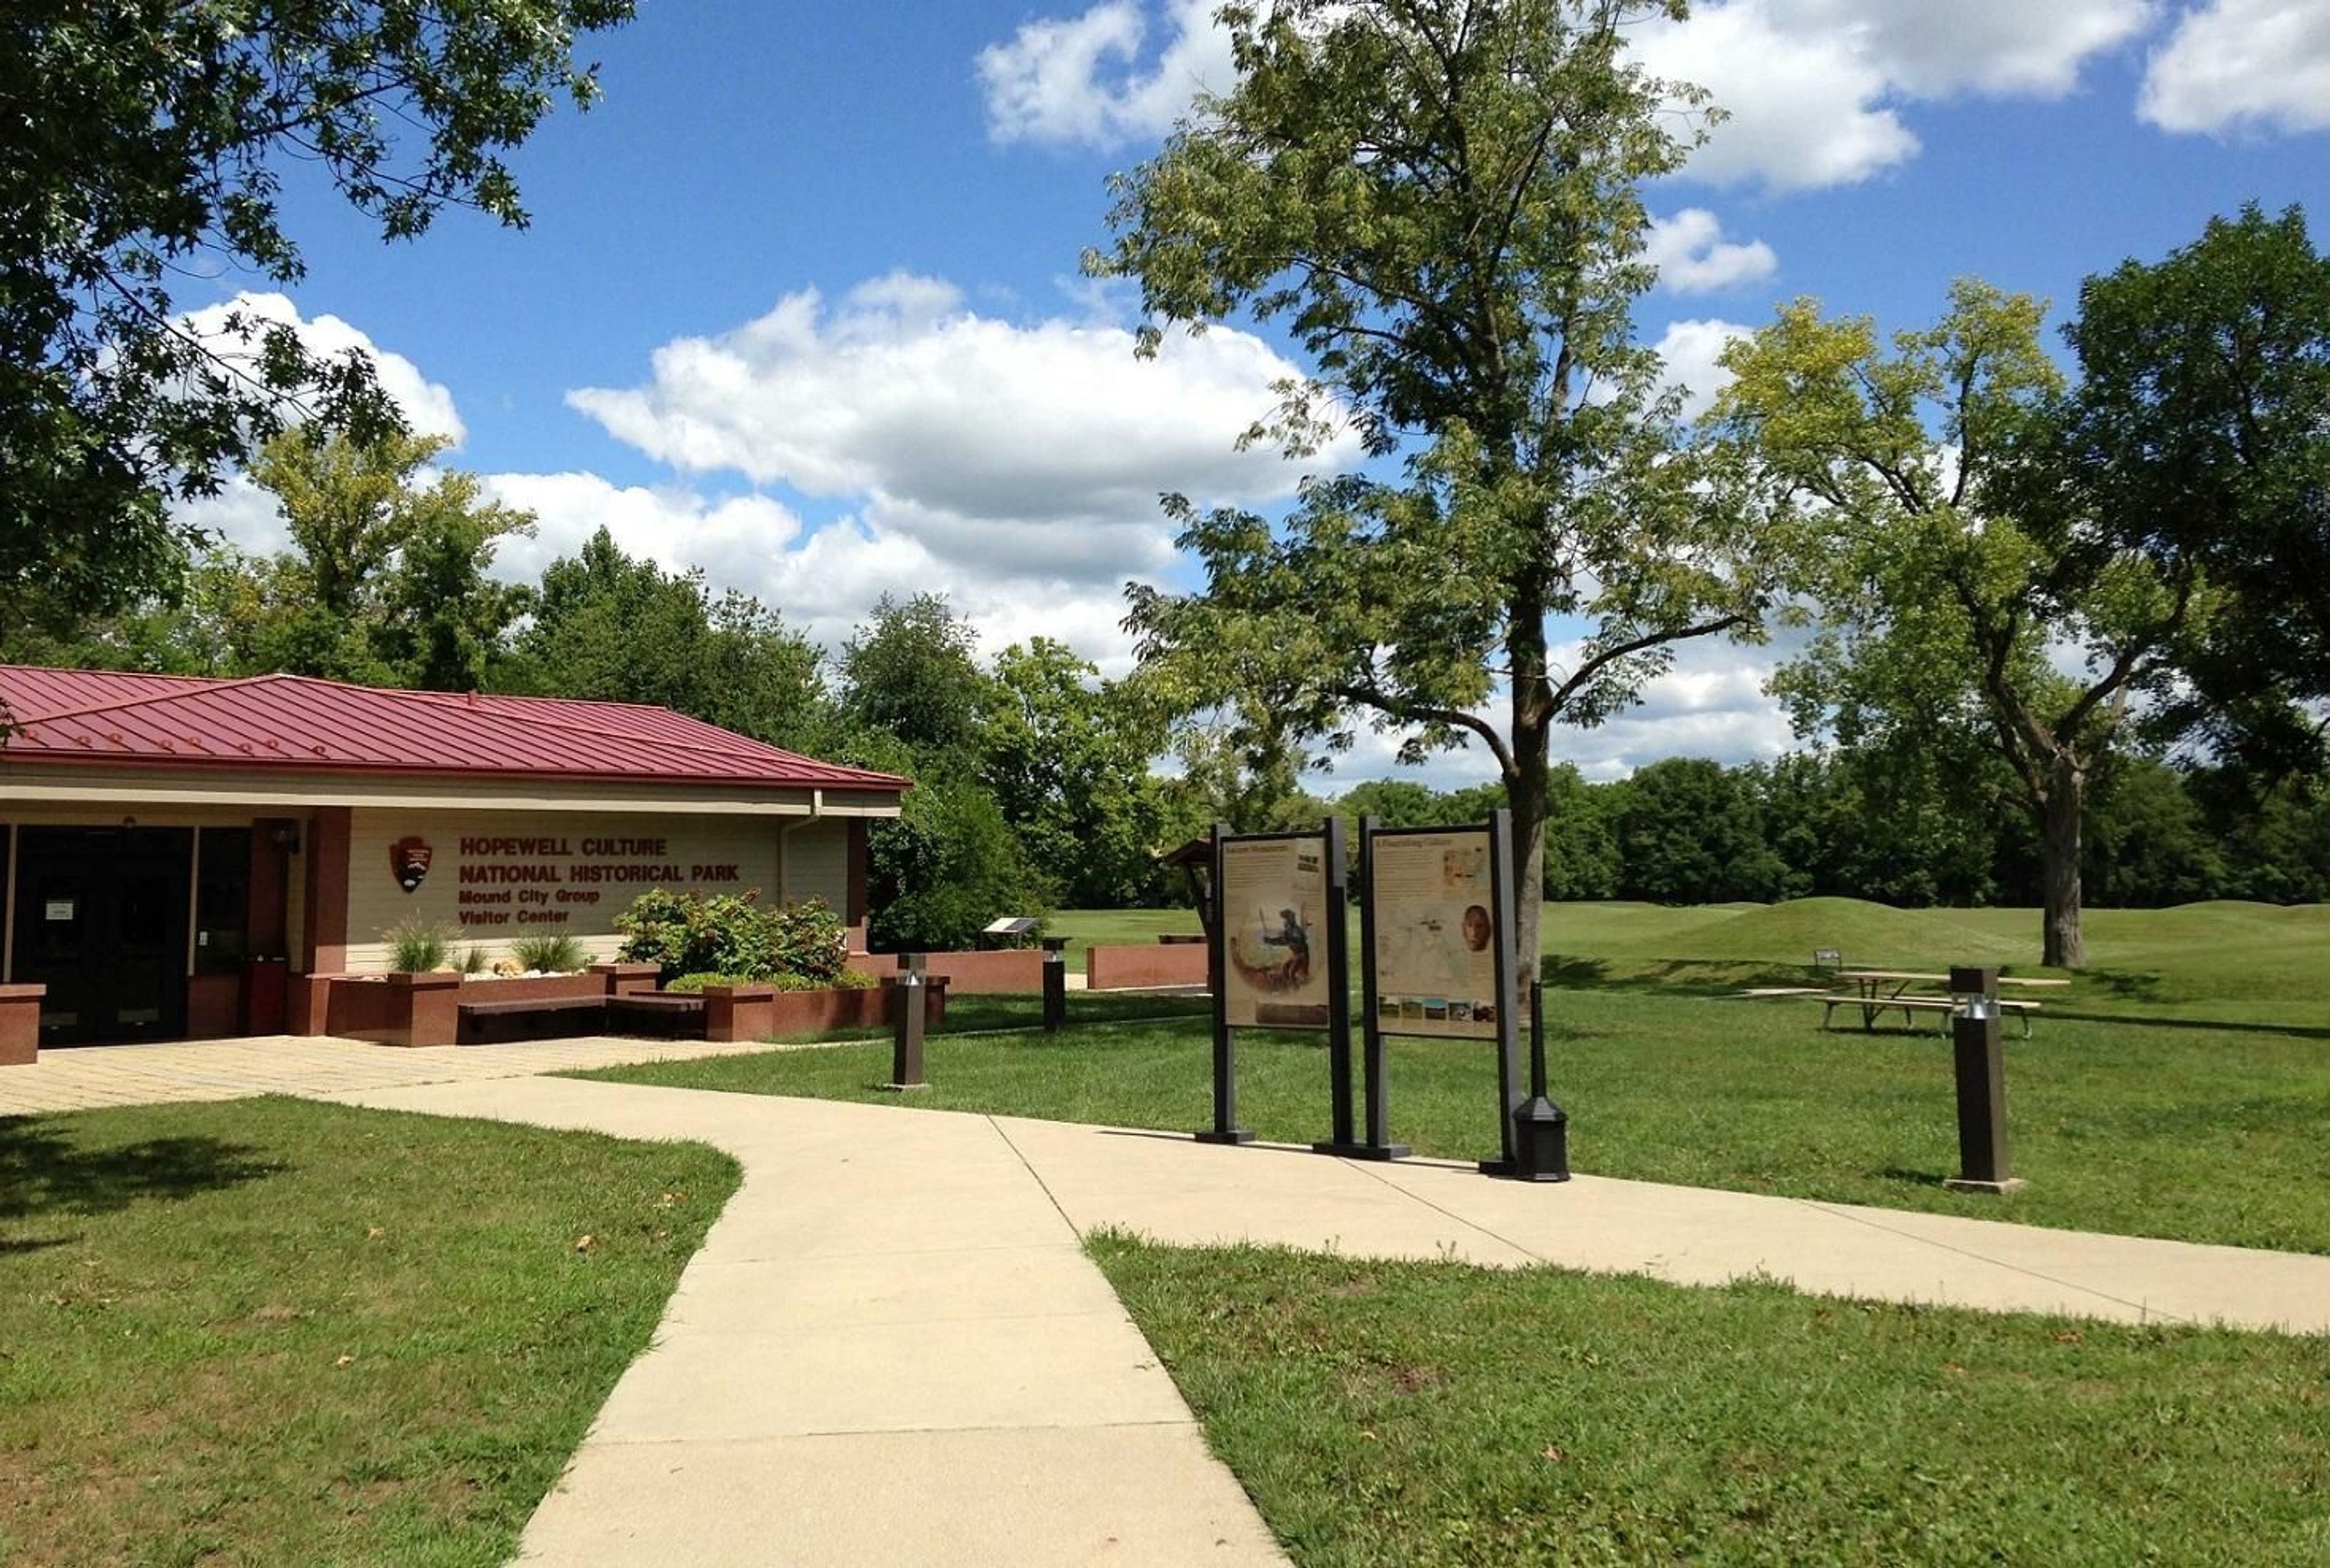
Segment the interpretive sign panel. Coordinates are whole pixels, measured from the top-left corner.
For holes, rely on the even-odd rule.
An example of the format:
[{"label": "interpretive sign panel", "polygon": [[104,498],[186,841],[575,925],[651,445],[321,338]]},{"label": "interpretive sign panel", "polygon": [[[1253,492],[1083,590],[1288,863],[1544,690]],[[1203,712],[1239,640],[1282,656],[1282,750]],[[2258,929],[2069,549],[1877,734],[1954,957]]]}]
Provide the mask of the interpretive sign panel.
[{"label": "interpretive sign panel", "polygon": [[1389,1034],[1496,1039],[1499,1021],[1497,967],[1501,942],[1491,868],[1491,834],[1482,830],[1379,833],[1372,840],[1372,879],[1366,896],[1372,901],[1376,1026]]},{"label": "interpretive sign panel", "polygon": [[1326,842],[1323,834],[1250,839],[1226,839],[1221,842],[1222,885],[1217,894],[1224,951],[1223,984],[1227,1024],[1233,1028],[1326,1029],[1331,1025],[1331,981],[1325,919],[1329,899]]}]

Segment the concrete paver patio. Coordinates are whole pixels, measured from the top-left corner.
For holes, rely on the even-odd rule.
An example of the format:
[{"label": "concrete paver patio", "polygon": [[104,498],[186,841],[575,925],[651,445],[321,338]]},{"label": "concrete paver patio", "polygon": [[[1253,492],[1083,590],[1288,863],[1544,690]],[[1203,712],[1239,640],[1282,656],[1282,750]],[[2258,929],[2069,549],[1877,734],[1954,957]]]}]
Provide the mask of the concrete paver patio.
[{"label": "concrete paver patio", "polygon": [[470,1048],[401,1049],[328,1037],[275,1036],[210,1041],[44,1050],[33,1065],[0,1068],[0,1116],[90,1108],[115,1105],[231,1099],[269,1093],[317,1094],[397,1085],[518,1077],[634,1062],[768,1050],[767,1045],[605,1038],[558,1040]]}]

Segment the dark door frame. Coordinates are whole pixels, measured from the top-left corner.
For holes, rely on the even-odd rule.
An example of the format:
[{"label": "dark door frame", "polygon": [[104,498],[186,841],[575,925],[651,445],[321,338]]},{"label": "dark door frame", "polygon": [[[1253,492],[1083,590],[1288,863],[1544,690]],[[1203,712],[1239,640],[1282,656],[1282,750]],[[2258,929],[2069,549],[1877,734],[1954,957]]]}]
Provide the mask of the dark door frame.
[{"label": "dark door frame", "polygon": [[[185,1037],[188,986],[185,955],[194,875],[194,830],[189,827],[95,827],[25,823],[17,829],[15,926],[12,969],[18,981],[49,984],[43,1010],[43,1044],[92,1044],[180,1039]],[[76,970],[59,971],[36,950],[46,924],[44,878],[73,888]],[[149,876],[159,879],[158,909],[149,912],[156,949],[135,977],[122,973],[129,936],[124,927],[136,885]],[[156,1017],[149,1022],[123,1024],[125,992],[141,981],[155,981]],[[46,1020],[69,1002],[74,1022],[52,1027]]]}]

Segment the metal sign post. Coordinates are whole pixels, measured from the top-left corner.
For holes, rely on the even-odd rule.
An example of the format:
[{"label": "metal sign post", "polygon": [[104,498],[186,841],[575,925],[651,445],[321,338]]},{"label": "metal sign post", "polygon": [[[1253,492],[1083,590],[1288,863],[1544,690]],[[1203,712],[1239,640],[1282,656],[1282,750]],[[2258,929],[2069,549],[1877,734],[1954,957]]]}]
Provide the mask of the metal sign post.
[{"label": "metal sign post", "polygon": [[1195,1133],[1197,1142],[1236,1145],[1252,1142],[1253,1132],[1237,1126],[1235,1077],[1235,1034],[1229,1022],[1227,982],[1228,912],[1222,899],[1226,824],[1216,822],[1211,831],[1210,876],[1216,914],[1209,928],[1209,968],[1212,978],[1212,1018],[1213,1121],[1210,1127]]},{"label": "metal sign post", "polygon": [[1510,808],[1500,808],[1491,814],[1489,828],[1492,889],[1496,934],[1495,975],[1501,1157],[1481,1162],[1480,1168],[1485,1174],[1513,1175],[1520,1168],[1516,1140],[1516,1115],[1524,1104],[1520,1053],[1517,961],[1512,944],[1516,928],[1515,869],[1511,855],[1511,822]]},{"label": "metal sign post", "polygon": [[[1331,990],[1328,1033],[1331,1134],[1329,1141],[1313,1144],[1314,1152],[1346,1157],[1382,1159],[1397,1157],[1376,1133],[1372,1118],[1369,1141],[1362,1143],[1355,1138],[1354,1119],[1348,916],[1350,882],[1343,822],[1331,816],[1325,825],[1328,889],[1326,933]],[[1371,1102],[1380,1092],[1379,1064],[1371,1050],[1367,1075]],[[1367,1028],[1370,1041],[1375,1039],[1371,1018]],[[1363,953],[1362,964],[1371,964],[1371,955]]]}]

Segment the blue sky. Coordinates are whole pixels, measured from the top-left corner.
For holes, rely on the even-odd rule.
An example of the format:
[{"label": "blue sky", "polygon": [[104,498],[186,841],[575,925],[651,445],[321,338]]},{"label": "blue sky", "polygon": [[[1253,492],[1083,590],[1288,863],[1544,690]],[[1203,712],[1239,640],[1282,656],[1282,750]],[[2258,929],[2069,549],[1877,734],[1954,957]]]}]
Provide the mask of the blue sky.
[{"label": "blue sky", "polygon": [[[515,160],[534,224],[518,233],[455,213],[419,242],[386,247],[321,190],[294,181],[286,202],[310,273],[270,310],[295,314],[319,343],[372,347],[418,423],[458,438],[450,458],[541,518],[538,538],[507,554],[507,570],[527,577],[605,521],[628,548],[756,593],[830,644],[885,591],[945,588],[993,648],[1037,633],[1066,639],[1113,673],[1127,662],[1119,591],[1128,576],[1180,583],[1157,492],[1268,508],[1290,492],[1300,471],[1231,443],[1296,361],[1271,337],[1221,331],[1142,366],[1130,356],[1128,299],[1078,279],[1079,251],[1105,241],[1106,177],[1149,155],[1198,83],[1227,84],[1209,0],[772,5],[750,0],[643,0],[634,24],[585,43],[606,90],[593,112],[554,116]],[[2155,261],[2245,201],[2300,204],[2330,235],[2330,3],[2299,0],[1734,0],[1641,31],[1638,47],[1660,74],[1702,81],[1733,113],[1683,176],[1649,192],[1665,274],[1639,317],[1681,380],[1705,393],[1719,343],[1801,293],[1895,328],[1924,324],[1960,274],[2072,303],[2080,278],[2131,256]],[[1744,761],[1787,744],[1786,727],[1761,690],[1768,651],[1696,650],[1636,713],[1558,746],[1596,776],[1677,753]],[[238,489],[201,515],[251,546],[276,542],[265,499]],[[1390,737],[1341,761],[1338,782],[1389,771]],[[1432,783],[1482,776],[1478,755],[1435,764]]]}]

